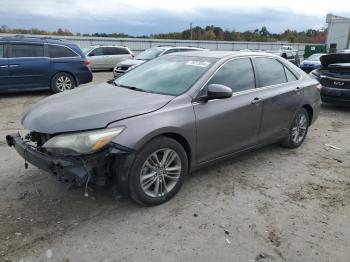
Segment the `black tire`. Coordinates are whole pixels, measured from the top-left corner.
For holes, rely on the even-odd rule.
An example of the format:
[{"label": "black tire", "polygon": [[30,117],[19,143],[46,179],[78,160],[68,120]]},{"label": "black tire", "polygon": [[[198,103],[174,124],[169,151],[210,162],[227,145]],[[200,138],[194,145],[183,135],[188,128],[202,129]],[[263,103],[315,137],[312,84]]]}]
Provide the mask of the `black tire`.
[{"label": "black tire", "polygon": [[[287,137],[286,138],[282,140],[281,144],[285,147],[292,149],[299,147],[304,141],[307,135],[308,130],[310,121],[310,118],[308,113],[306,109],[302,108],[297,112],[297,113],[294,118],[289,129],[289,133]],[[300,119],[305,119],[305,130],[300,127],[296,127],[297,123]],[[292,135],[295,134],[295,129],[299,130],[297,131],[299,132],[303,132],[303,136],[297,139],[295,138],[297,137]]]},{"label": "black tire", "polygon": [[68,73],[62,72],[60,72],[53,76],[51,80],[51,88],[54,93],[58,93],[63,92],[67,90],[70,90],[75,88],[76,84],[74,77]]},{"label": "black tire", "polygon": [[[129,190],[131,198],[139,204],[146,206],[159,205],[171,199],[180,189],[183,183],[188,170],[188,157],[183,147],[176,141],[170,138],[162,136],[152,140],[143,147],[136,155],[134,163],[130,170],[129,183]],[[153,153],[158,152],[155,154],[162,154],[162,150],[170,150],[170,152],[175,152],[175,160],[181,163],[179,174],[175,175],[179,178],[174,182],[172,178],[168,180],[165,176],[161,177],[161,174],[149,168],[149,172],[157,174],[149,178],[154,180],[157,175],[164,184],[158,180],[159,186],[164,185],[163,189],[167,188],[166,180],[169,185],[173,183],[173,187],[168,192],[166,189],[164,195],[158,196],[149,196],[150,192],[146,192],[141,184],[141,177],[148,175],[142,173],[147,167],[146,163]],[[153,182],[154,188],[150,187],[150,191],[154,191],[156,182]],[[165,156],[165,153],[159,156]],[[167,177],[169,175],[164,171]],[[170,153],[164,158],[167,158]],[[158,193],[158,187],[156,192]]]}]

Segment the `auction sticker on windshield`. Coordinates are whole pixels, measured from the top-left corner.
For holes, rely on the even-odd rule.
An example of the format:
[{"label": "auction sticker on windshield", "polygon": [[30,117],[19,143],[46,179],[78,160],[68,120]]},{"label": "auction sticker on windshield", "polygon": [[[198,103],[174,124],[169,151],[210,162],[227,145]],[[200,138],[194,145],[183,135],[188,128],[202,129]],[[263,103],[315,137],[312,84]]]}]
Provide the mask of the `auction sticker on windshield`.
[{"label": "auction sticker on windshield", "polygon": [[188,65],[202,67],[206,67],[210,65],[212,63],[205,61],[189,61],[185,64]]}]

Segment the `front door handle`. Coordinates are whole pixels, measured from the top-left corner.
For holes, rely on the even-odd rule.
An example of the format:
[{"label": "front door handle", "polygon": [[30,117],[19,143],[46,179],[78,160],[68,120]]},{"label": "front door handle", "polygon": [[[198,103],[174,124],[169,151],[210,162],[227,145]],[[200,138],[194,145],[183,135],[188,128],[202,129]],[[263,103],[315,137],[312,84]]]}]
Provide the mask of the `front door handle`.
[{"label": "front door handle", "polygon": [[19,67],[19,65],[17,64],[12,64],[14,65],[9,65],[9,67],[14,68],[15,67]]},{"label": "front door handle", "polygon": [[302,89],[300,87],[296,87],[294,90],[294,92],[299,93]]},{"label": "front door handle", "polygon": [[251,101],[252,104],[256,104],[261,102],[264,100],[260,99],[262,98],[256,97]]}]

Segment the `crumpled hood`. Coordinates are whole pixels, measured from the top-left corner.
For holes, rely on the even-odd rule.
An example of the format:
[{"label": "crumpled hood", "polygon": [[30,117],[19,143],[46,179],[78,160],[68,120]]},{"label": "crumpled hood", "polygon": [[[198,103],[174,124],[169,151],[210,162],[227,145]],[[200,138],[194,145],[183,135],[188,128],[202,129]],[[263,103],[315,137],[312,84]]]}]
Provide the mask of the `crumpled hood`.
[{"label": "crumpled hood", "polygon": [[102,128],[106,127],[109,123],[134,116],[148,113],[159,109],[168,103],[174,97],[170,96],[141,92],[119,87],[105,83],[99,85],[83,87],[57,94],[44,99],[37,104],[25,114],[22,120],[22,125],[29,130],[47,134],[51,134]]},{"label": "crumpled hood", "polygon": [[322,65],[324,68],[328,67],[328,65],[340,63],[350,63],[350,54],[339,53],[337,54],[333,54],[325,55],[321,56],[320,60]]},{"label": "crumpled hood", "polygon": [[125,60],[117,64],[117,66],[129,66],[129,67],[134,65],[138,65],[146,62],[145,60],[141,60],[135,59],[132,60],[130,59],[126,60]]}]

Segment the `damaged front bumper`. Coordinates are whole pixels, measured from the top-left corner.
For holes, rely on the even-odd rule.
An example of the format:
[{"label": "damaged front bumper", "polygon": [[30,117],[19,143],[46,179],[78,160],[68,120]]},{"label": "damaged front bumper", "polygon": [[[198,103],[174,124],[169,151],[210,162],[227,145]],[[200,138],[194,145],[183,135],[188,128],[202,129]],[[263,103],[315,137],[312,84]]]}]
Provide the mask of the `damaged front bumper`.
[{"label": "damaged front bumper", "polygon": [[133,161],[134,153],[130,150],[117,145],[111,145],[103,150],[93,154],[78,156],[52,155],[41,151],[33,145],[29,143],[30,141],[24,140],[19,133],[6,135],[6,139],[8,146],[12,147],[25,159],[25,164],[28,162],[33,165],[56,176],[61,181],[68,182],[75,187],[80,187],[87,183],[91,183],[100,186],[104,186],[110,177],[116,186],[115,188],[120,195],[124,196],[128,195],[128,175],[129,169]]}]

